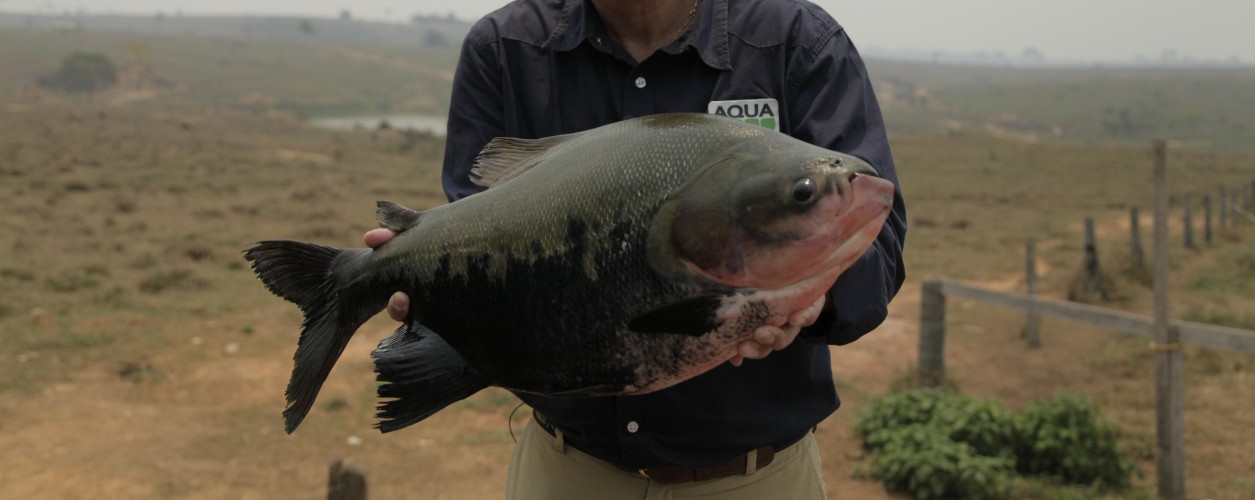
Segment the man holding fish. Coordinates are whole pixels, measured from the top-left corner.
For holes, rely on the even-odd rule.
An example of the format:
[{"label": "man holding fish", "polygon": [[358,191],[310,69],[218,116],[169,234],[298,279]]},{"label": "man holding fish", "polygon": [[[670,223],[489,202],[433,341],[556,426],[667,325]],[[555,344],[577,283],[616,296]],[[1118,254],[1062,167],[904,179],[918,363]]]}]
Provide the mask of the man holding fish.
[{"label": "man holding fish", "polygon": [[[495,137],[541,138],[576,132],[635,117],[672,112],[710,113],[738,119],[867,161],[881,178],[898,183],[881,114],[865,66],[843,28],[819,7],[802,0],[523,0],[511,3],[477,22],[464,42],[451,100],[443,182],[450,201],[473,195],[483,189],[471,181],[471,168],[482,148]],[[827,346],[851,343],[884,321],[888,303],[904,281],[902,246],[905,234],[905,211],[900,189],[894,189],[891,212],[869,248],[819,301],[793,312],[785,324],[761,326],[728,363],[667,389],[642,395],[562,399],[518,392],[536,416],[518,443],[507,477],[507,498],[536,499],[686,498],[706,495],[721,498],[824,498],[825,491],[812,429],[839,406]],[[388,302],[389,315],[405,321],[410,298],[400,292]],[[366,245],[377,248],[397,234],[383,228],[366,234]]]}]

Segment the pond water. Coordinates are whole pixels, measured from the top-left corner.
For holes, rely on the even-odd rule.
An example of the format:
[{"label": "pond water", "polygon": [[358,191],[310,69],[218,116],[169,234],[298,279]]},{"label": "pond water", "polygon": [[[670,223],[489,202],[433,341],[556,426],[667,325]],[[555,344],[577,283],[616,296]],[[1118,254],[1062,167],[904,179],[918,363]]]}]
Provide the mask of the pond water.
[{"label": "pond water", "polygon": [[368,130],[378,128],[381,123],[386,121],[391,128],[400,130],[411,129],[422,132],[427,132],[440,136],[446,135],[446,115],[416,115],[398,114],[396,115],[370,115],[339,117],[332,117],[311,119],[310,123],[319,127],[341,130],[348,130],[363,129]]}]

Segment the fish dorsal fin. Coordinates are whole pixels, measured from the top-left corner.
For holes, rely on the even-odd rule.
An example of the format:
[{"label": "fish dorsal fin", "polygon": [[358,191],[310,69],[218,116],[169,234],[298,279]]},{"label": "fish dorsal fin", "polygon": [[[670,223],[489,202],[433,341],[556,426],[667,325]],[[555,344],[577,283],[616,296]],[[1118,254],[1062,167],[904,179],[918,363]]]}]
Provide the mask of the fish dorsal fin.
[{"label": "fish dorsal fin", "polygon": [[665,333],[699,336],[717,329],[721,325],[716,313],[723,300],[721,296],[713,295],[703,295],[667,305],[631,319],[627,327],[633,331],[646,334]]},{"label": "fish dorsal fin", "polygon": [[377,207],[376,216],[380,227],[389,229],[398,232],[402,232],[417,225],[421,217],[422,213],[390,201],[381,200],[377,202]]},{"label": "fish dorsal fin", "polygon": [[524,139],[504,137],[495,138],[480,152],[471,171],[471,180],[475,185],[485,188],[490,188],[518,176],[538,163],[534,160],[539,156],[581,134],[575,133],[548,137],[539,139]]}]

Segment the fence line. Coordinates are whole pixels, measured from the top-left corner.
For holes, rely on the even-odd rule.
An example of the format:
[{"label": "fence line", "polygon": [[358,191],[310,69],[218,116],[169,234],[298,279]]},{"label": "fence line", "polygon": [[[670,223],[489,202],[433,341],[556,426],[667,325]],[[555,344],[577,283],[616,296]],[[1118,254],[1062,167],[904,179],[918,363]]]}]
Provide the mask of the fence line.
[{"label": "fence line", "polygon": [[[1032,316],[1051,316],[1074,322],[1087,324],[1151,340],[1148,347],[1156,351],[1158,365],[1162,356],[1175,360],[1175,371],[1180,372],[1181,345],[1189,344],[1250,354],[1255,354],[1255,331],[1182,321],[1171,321],[1157,336],[1155,318],[1143,315],[1021,293],[999,291],[957,282],[942,278],[929,278],[922,283],[918,373],[919,382],[926,386],[939,386],[945,384],[945,308],[947,297],[956,297],[1027,312]],[[1183,388],[1179,384],[1156,382],[1156,401],[1170,406],[1172,417],[1162,424],[1168,431],[1157,436],[1161,440],[1169,440],[1170,444],[1157,443],[1158,467],[1171,470],[1158,473],[1161,484],[1160,495],[1164,498],[1184,498],[1182,463],[1179,459],[1183,432],[1183,417],[1180,413]]]},{"label": "fence line", "polygon": [[[962,283],[943,278],[930,278],[923,283],[926,288],[933,281],[943,299],[949,297],[968,299],[1002,307],[1091,325],[1147,339],[1152,339],[1151,329],[1154,322],[1152,317],[1103,307],[1013,292],[995,290]],[[1186,321],[1172,321],[1170,326],[1178,332],[1181,342],[1204,347],[1250,354],[1255,354],[1255,331]],[[926,318],[936,317],[944,320],[944,316],[925,314],[921,318],[921,329],[927,323]],[[922,300],[926,301],[932,297],[926,293]],[[928,310],[929,306],[924,304],[923,309]],[[943,325],[940,333],[944,333]]]}]

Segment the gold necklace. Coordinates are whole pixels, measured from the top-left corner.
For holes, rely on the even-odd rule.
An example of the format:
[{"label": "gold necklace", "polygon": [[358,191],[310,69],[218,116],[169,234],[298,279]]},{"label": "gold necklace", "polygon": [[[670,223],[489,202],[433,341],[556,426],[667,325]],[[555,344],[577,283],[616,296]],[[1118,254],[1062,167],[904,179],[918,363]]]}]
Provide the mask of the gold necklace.
[{"label": "gold necklace", "polygon": [[702,0],[695,0],[693,6],[689,12],[686,21],[681,25],[673,39],[673,42],[679,40],[686,29],[690,26],[694,19]]}]

